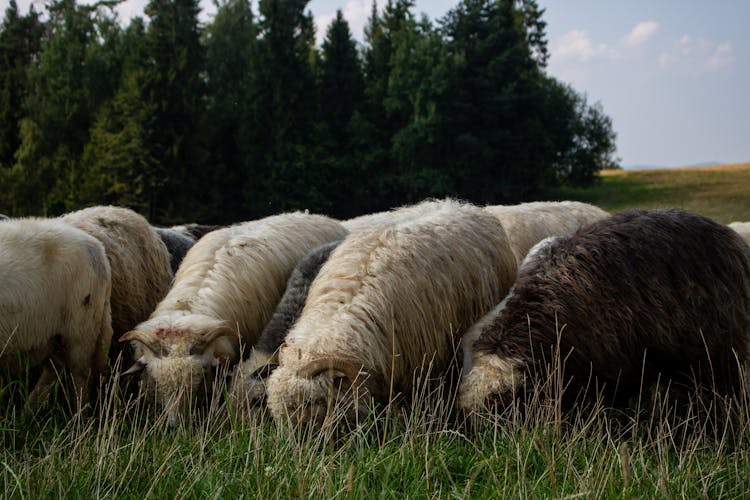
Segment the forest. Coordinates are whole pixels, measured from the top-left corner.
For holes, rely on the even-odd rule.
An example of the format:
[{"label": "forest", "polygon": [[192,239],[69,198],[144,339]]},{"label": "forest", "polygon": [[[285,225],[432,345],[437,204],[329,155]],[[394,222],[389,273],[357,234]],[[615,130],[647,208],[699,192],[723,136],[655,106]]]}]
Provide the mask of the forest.
[{"label": "forest", "polygon": [[393,207],[431,197],[455,197],[477,203],[513,203],[538,198],[549,188],[588,186],[598,180],[600,170],[615,167],[615,132],[601,105],[546,72],[549,52],[543,11],[534,0],[462,0],[442,18],[433,21],[416,13],[413,0],[388,0],[381,8],[374,2],[362,41],[358,42],[340,10],[317,45],[314,22],[305,0],[218,0],[216,15],[201,22],[199,0],[150,0],[143,15],[124,22],[114,11],[117,1],[103,0],[88,6],[72,0],[52,0],[41,13],[32,7],[25,13],[11,0],[0,25],[0,212],[14,216],[52,216],[99,203],[131,207],[159,224],[195,221],[223,224],[299,208],[343,218]]}]

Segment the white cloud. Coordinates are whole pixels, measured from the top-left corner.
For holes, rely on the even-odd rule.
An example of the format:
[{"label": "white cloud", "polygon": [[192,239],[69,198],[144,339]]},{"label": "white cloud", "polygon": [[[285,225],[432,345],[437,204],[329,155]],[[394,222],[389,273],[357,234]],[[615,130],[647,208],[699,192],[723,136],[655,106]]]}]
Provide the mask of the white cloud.
[{"label": "white cloud", "polygon": [[695,73],[714,72],[732,66],[736,60],[732,44],[726,41],[718,43],[699,37],[695,37],[685,34],[678,39],[671,50],[663,52],[659,58],[659,65],[666,69],[675,69]]},{"label": "white cloud", "polygon": [[727,42],[723,42],[716,47],[712,56],[708,60],[706,64],[707,68],[711,70],[718,70],[725,67],[730,66],[736,61],[733,52],[733,48],[731,44]]},{"label": "white cloud", "polygon": [[631,47],[640,45],[646,42],[658,32],[659,28],[659,23],[654,21],[645,21],[637,24],[624,38],[624,45]]},{"label": "white cloud", "polygon": [[597,44],[592,41],[584,31],[580,30],[572,30],[565,34],[561,39],[551,50],[551,57],[559,59],[574,59],[581,62],[585,62],[596,57],[605,56],[611,51],[606,44],[602,43]]}]

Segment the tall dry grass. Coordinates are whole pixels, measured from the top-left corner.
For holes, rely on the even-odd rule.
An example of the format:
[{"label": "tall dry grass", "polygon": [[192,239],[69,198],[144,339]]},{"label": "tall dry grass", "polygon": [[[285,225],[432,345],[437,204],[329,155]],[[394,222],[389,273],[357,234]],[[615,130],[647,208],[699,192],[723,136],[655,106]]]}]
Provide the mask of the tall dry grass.
[{"label": "tall dry grass", "polygon": [[262,409],[241,418],[223,404],[225,390],[218,386],[218,398],[181,427],[169,428],[164,417],[143,402],[123,399],[116,376],[105,382],[97,408],[71,415],[61,399],[35,420],[26,420],[4,397],[0,415],[0,471],[3,498],[56,497],[272,497],[462,497],[515,496],[573,497],[578,496],[740,497],[747,494],[750,463],[746,450],[750,438],[747,397],[715,401],[720,419],[705,418],[707,405],[677,402],[669,387],[647,391],[626,410],[609,408],[597,398],[578,411],[564,412],[556,400],[536,400],[495,413],[485,412],[467,417],[454,412],[455,385],[423,374],[412,398],[402,398],[400,403],[374,409],[372,416],[352,426],[343,419],[344,409],[333,409],[324,430],[303,429],[291,433],[285,424],[276,425]]}]

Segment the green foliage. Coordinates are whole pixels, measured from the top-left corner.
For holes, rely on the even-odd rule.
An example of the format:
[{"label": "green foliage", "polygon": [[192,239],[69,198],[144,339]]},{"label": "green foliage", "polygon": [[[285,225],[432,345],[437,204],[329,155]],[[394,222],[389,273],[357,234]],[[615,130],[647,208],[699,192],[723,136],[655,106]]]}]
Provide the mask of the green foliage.
[{"label": "green foliage", "polygon": [[74,0],[56,0],[49,8],[49,21],[43,25],[35,11],[20,17],[14,3],[9,6],[0,33],[0,165],[0,209],[13,214],[53,214],[91,204],[110,203],[133,207],[157,222],[192,220],[231,222],[285,210],[305,208],[345,217],[413,202],[429,196],[455,196],[482,203],[522,201],[558,185],[585,186],[597,181],[599,170],[612,166],[615,140],[611,122],[598,104],[589,105],[585,97],[544,73],[548,55],[543,12],[534,0],[462,0],[436,26],[427,18],[415,19],[413,0],[387,0],[381,12],[374,3],[362,47],[358,47],[340,11],[331,23],[319,48],[314,46],[314,25],[305,0],[259,0],[256,15],[249,0],[217,0],[217,15],[203,28],[198,22],[198,0],[151,0],[146,9],[147,22],[135,17],[125,29],[110,11],[111,1],[83,7]]}]

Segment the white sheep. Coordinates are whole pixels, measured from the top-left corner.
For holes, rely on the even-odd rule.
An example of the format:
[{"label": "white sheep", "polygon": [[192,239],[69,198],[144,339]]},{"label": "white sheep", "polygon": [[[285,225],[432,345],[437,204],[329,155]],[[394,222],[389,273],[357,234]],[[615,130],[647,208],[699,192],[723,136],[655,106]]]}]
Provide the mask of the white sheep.
[{"label": "white sheep", "polygon": [[[308,421],[317,425],[323,421],[331,407],[345,408],[354,401],[354,415],[366,410],[359,397],[386,401],[392,392],[410,396],[417,376],[428,370],[438,376],[446,372],[454,356],[454,347],[463,332],[508,292],[516,273],[516,263],[503,227],[497,219],[478,207],[447,200],[440,202],[428,202],[406,209],[423,212],[422,216],[352,232],[332,254],[311,286],[303,312],[288,335],[279,355],[279,366],[268,379],[267,403],[275,419],[299,424]],[[359,396],[353,397],[349,389],[356,389]]]},{"label": "white sheep", "polygon": [[208,396],[212,381],[211,368],[222,360],[237,361],[242,348],[250,348],[255,342],[283,293],[288,278],[298,261],[313,248],[333,240],[341,239],[346,232],[338,221],[322,216],[297,213],[279,215],[210,232],[201,238],[186,255],[176,275],[173,287],[148,320],[121,337],[120,341],[132,341],[138,361],[126,374],[145,369],[143,381],[145,390],[167,411],[169,423],[174,424],[187,414],[191,405],[202,396]]},{"label": "white sheep", "polygon": [[[132,210],[126,208],[110,206],[95,206],[64,215],[61,220],[84,231],[99,240],[104,246],[110,265],[112,277],[111,312],[113,329],[115,337],[122,335],[147,318],[167,292],[172,280],[169,252],[159,236],[145,218]],[[119,352],[119,346],[116,342],[111,351],[114,356]]]},{"label": "white sheep", "polygon": [[500,220],[507,234],[518,264],[522,262],[527,253],[536,243],[549,236],[560,236],[570,234],[583,226],[604,218],[610,214],[595,206],[577,201],[563,201],[559,202],[534,202],[515,205],[498,205],[485,207],[485,209]]},{"label": "white sheep", "polygon": [[27,410],[33,412],[45,403],[57,378],[56,371],[63,369],[71,376],[79,406],[86,402],[90,378],[106,369],[112,334],[110,311],[110,267],[101,243],[84,232],[59,221],[29,218],[8,220],[0,224],[0,274],[3,284],[0,294],[0,364],[3,371],[13,376],[26,364],[31,367],[42,366],[42,373],[27,402]]}]

